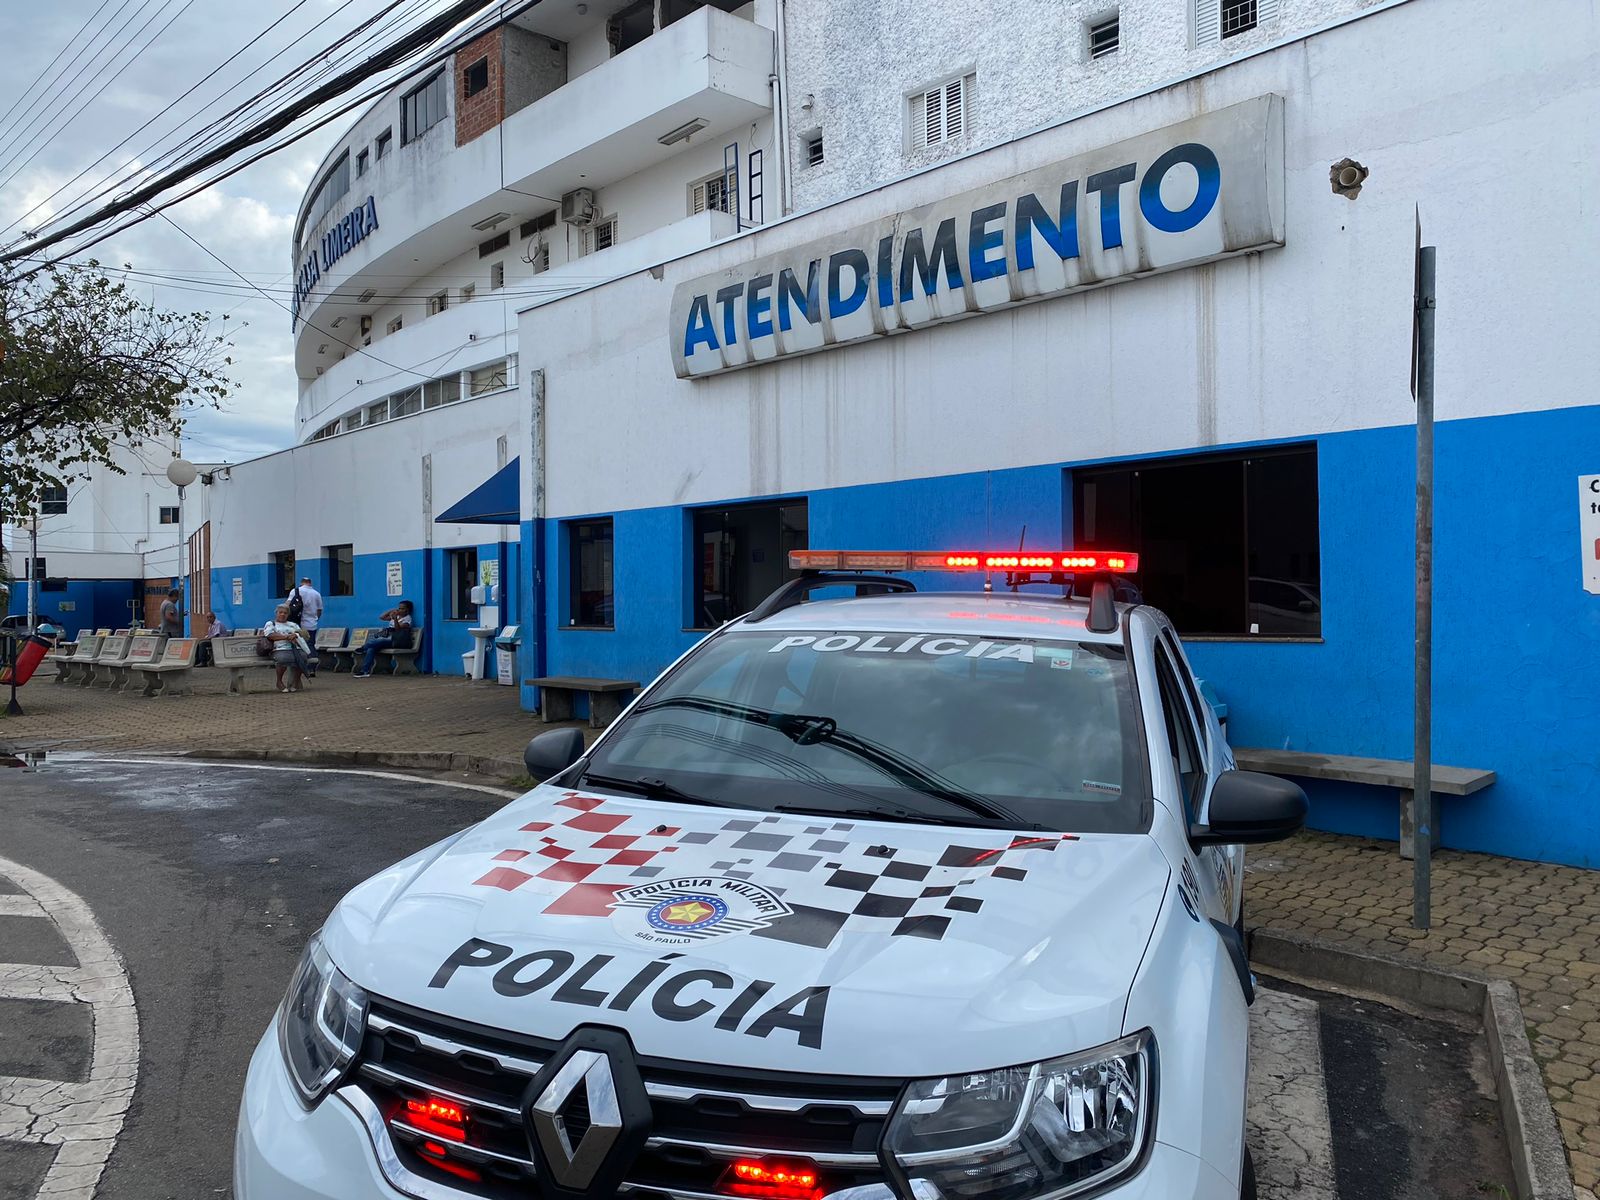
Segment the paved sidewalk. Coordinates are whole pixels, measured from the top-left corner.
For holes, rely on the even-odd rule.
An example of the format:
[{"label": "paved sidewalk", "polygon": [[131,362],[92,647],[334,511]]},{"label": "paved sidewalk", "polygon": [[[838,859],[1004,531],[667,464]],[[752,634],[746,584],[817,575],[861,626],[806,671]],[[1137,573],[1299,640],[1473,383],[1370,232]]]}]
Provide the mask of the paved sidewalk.
[{"label": "paved sidewalk", "polygon": [[24,717],[0,717],[0,748],[99,751],[245,751],[282,753],[383,751],[440,752],[503,759],[517,775],[526,741],[545,728],[535,715],[519,710],[517,689],[450,676],[375,676],[367,680],[323,671],[302,693],[278,694],[270,668],[250,671],[243,697],[226,695],[227,672],[205,668],[196,670],[194,696],[144,699],[136,690],[125,695],[37,678],[18,691]]},{"label": "paved sidewalk", "polygon": [[1394,843],[1307,832],[1290,842],[1252,849],[1247,861],[1247,923],[1296,932],[1358,947],[1414,956],[1437,966],[1470,968],[1516,984],[1529,1031],[1569,1154],[1579,1200],[1596,1200],[1600,1193],[1600,872],[1451,851],[1435,852],[1432,868],[1432,929],[1425,933],[1410,928],[1412,864],[1400,859]]}]

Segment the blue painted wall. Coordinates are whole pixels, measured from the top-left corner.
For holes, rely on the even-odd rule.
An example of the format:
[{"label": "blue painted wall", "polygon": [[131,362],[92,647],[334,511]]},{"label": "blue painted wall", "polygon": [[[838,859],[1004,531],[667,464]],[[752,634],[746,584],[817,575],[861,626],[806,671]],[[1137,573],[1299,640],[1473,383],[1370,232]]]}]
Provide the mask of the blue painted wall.
[{"label": "blue painted wall", "polygon": [[[38,591],[38,612],[40,619],[48,619],[62,626],[73,636],[83,629],[92,630],[99,627],[121,628],[129,626],[136,617],[136,610],[128,608],[127,600],[139,599],[142,605],[143,582],[139,580],[69,580],[64,591]],[[28,586],[25,580],[13,581],[7,615],[25,615],[28,607]],[[61,602],[68,602],[72,608],[63,612]]]},{"label": "blue painted wall", "polygon": [[[1445,845],[1584,866],[1600,866],[1600,771],[1593,681],[1600,677],[1600,598],[1582,592],[1574,477],[1595,470],[1593,448],[1600,443],[1600,407],[1442,423],[1437,432],[1434,756],[1437,763],[1496,770],[1500,781],[1477,796],[1444,798],[1442,832]],[[1318,437],[1324,635],[1319,643],[1216,641],[1186,643],[1192,662],[1230,705],[1230,738],[1237,744],[1409,759],[1411,748],[1414,430],[1403,426]],[[1070,470],[1075,463],[808,492],[811,546],[852,548],[1011,548],[1026,524],[1029,547],[1061,546],[1070,534]],[[702,635],[685,628],[691,579],[686,509],[618,510],[615,520],[615,629],[606,631],[563,629],[568,582],[564,522],[553,520],[543,532],[544,655],[547,673],[649,679]],[[1375,789],[1312,787],[1312,822],[1316,827],[1391,838],[1397,836],[1397,805]],[[976,586],[976,580],[947,576],[922,586]],[[523,586],[539,591],[530,571]]]}]

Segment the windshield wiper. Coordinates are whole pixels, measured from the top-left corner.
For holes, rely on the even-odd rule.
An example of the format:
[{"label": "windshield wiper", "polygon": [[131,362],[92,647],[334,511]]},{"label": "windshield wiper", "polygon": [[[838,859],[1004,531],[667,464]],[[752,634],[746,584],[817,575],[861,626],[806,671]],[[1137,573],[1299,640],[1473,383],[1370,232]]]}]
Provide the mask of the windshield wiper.
[{"label": "windshield wiper", "polygon": [[669,800],[680,803],[717,807],[725,807],[718,802],[686,792],[659,778],[630,778],[609,776],[592,773],[586,773],[580,777],[579,782],[634,793],[648,798]]},{"label": "windshield wiper", "polygon": [[849,732],[840,730],[831,717],[777,712],[714,698],[690,696],[669,697],[640,706],[637,713],[668,707],[688,708],[727,716],[772,728],[800,745],[827,744],[856,757],[921,792],[982,817],[1024,828],[1040,828],[1036,823],[1027,822],[999,804],[962,790],[956,785],[901,754]]}]

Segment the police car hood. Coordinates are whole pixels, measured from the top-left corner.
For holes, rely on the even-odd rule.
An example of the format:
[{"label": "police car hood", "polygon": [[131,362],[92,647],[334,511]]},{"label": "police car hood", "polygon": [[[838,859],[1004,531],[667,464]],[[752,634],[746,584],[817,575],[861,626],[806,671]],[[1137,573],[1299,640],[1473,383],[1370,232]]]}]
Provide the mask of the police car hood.
[{"label": "police car hood", "polygon": [[472,1023],[555,1040],[588,1023],[623,1028],[641,1055],[762,1068],[901,1077],[993,1068],[1101,1044],[1120,1036],[1126,999],[1158,913],[1170,871],[1152,838],[1141,834],[1022,834],[969,827],[877,822],[667,804],[541,787],[482,823],[368,880],[340,903],[323,936],[336,964],[372,994]]}]

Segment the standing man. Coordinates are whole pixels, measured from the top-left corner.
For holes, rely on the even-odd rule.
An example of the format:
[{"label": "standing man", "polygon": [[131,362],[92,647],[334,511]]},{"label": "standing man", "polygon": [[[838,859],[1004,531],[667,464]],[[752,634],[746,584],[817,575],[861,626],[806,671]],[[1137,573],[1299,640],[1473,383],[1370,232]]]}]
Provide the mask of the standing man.
[{"label": "standing man", "polygon": [[[312,584],[311,576],[304,576],[297,587],[292,591],[286,601],[290,605],[291,618],[305,632],[307,645],[314,648],[318,628],[324,607],[323,597]],[[308,674],[315,678],[315,658]]]},{"label": "standing man", "polygon": [[183,638],[183,616],[181,608],[182,590],[175,587],[168,590],[167,599],[161,604],[160,615],[161,625],[160,632],[170,638]]}]

